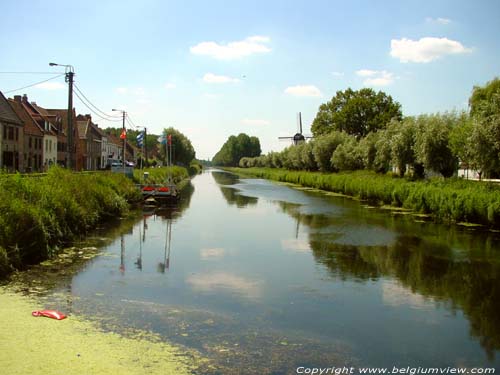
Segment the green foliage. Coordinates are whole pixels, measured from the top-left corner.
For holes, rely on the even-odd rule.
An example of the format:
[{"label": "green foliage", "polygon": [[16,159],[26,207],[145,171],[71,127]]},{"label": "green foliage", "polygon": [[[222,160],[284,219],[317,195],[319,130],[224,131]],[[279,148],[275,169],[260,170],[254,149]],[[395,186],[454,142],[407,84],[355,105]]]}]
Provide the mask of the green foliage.
[{"label": "green foliage", "polygon": [[[153,184],[161,184],[167,182],[169,175],[172,177],[172,182],[176,184],[189,177],[188,169],[178,166],[171,166],[173,167],[150,168],[146,168],[142,170],[136,169],[134,171],[134,179],[137,183],[141,183],[145,182]],[[144,181],[144,172],[148,172],[148,179]]]},{"label": "green foliage", "polygon": [[328,134],[334,131],[345,132],[360,138],[365,136],[369,133],[385,128],[391,119],[401,120],[402,116],[401,109],[401,105],[397,102],[393,101],[392,97],[380,91],[377,93],[369,88],[364,88],[356,92],[350,88],[344,91],[337,91],[336,95],[328,102],[321,105],[312,125],[312,131],[315,136]]},{"label": "green foliage", "polygon": [[339,132],[335,131],[326,135],[316,138],[313,147],[313,153],[318,169],[319,170],[325,172],[330,171],[334,171],[334,168],[331,163],[331,158],[333,153],[338,146],[344,142],[348,138],[347,134],[343,132]]},{"label": "green foliage", "polygon": [[411,117],[407,117],[401,122],[393,120],[391,122],[386,133],[388,137],[386,141],[390,142],[392,164],[396,167],[400,176],[404,176],[406,171],[407,165],[415,166],[415,156],[414,149],[415,137],[418,130],[415,118]]},{"label": "green foliage", "polygon": [[500,186],[488,183],[458,179],[431,179],[419,181],[411,181],[378,174],[367,171],[359,171],[347,173],[326,174],[317,172],[293,171],[267,168],[239,169],[231,169],[237,173],[248,174],[261,178],[293,183],[324,190],[345,194],[376,203],[393,205],[432,215],[438,220],[450,222],[470,222],[483,224],[495,227],[500,227]]},{"label": "green foliage", "polygon": [[358,142],[354,136],[349,136],[343,143],[339,145],[333,153],[331,159],[331,163],[334,168],[340,171],[363,169],[363,156],[359,147]]},{"label": "green foliage", "polygon": [[[189,166],[191,162],[195,159],[195,151],[190,141],[184,134],[177,130],[171,127],[163,130],[163,136],[171,136],[172,146],[172,150],[173,164],[185,166]],[[165,145],[160,145],[160,154],[163,160],[166,161],[166,149]]]},{"label": "green foliage", "polygon": [[500,78],[496,78],[491,81],[487,83],[484,87],[474,86],[472,94],[469,100],[470,112],[471,116],[475,116],[488,117],[492,115],[499,114],[500,110],[498,99],[500,95]]},{"label": "green foliage", "polygon": [[[128,209],[128,202],[139,199],[139,193],[130,180],[120,174],[110,173],[78,174],[53,166],[45,177],[22,177],[18,175],[0,175],[0,188],[3,198],[0,202],[0,234],[1,262],[8,260],[9,267],[19,268],[51,256],[55,248],[70,241],[94,227],[104,219],[126,213]],[[5,271],[5,264],[1,267]]]},{"label": "green foliage", "polygon": [[457,169],[458,161],[456,157],[452,152],[449,142],[451,129],[460,122],[460,116],[455,113],[444,113],[446,114],[426,115],[419,116],[416,120],[416,128],[414,149],[417,162],[422,164],[425,169],[439,172],[445,177],[451,177]]},{"label": "green foliage", "polygon": [[228,139],[214,157],[211,162],[215,165],[224,166],[237,166],[242,157],[258,157],[261,153],[260,140],[256,137],[251,137],[241,132],[238,136],[230,136]]}]

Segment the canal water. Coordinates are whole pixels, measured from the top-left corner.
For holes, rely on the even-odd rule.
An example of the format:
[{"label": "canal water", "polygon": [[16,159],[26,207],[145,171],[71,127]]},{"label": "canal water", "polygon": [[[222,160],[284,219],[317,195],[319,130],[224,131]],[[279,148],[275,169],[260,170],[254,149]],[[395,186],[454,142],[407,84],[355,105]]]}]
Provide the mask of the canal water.
[{"label": "canal water", "polygon": [[351,199],[255,179],[244,179],[223,171],[209,170],[193,179],[178,206],[161,210],[147,209],[117,228],[96,234],[92,239],[101,244],[101,255],[89,261],[75,274],[53,288],[46,297],[51,306],[98,320],[105,329],[126,333],[137,330],[147,330],[157,334],[159,338],[195,349],[213,361],[201,372],[209,374],[289,374],[300,366],[327,367],[335,366],[416,367],[500,367],[500,234],[485,230],[435,224],[420,216],[375,208]]}]

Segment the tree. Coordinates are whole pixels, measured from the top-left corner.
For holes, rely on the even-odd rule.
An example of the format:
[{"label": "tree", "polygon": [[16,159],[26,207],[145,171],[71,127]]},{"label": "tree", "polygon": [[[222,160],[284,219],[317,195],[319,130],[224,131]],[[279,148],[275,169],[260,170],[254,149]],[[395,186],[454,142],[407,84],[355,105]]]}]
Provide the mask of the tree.
[{"label": "tree", "polygon": [[[500,95],[500,78],[496,78],[491,81],[487,83],[484,87],[476,86],[473,89],[471,97],[469,98],[470,114],[472,116],[480,115],[482,117],[487,117],[499,113],[500,109],[498,99],[499,94]],[[495,101],[495,96],[498,98]]]},{"label": "tree", "polygon": [[391,151],[391,157],[393,165],[396,166],[401,177],[406,173],[407,165],[415,166],[415,156],[414,149],[415,135],[417,131],[416,119],[412,117],[407,117],[401,122],[394,120],[389,124],[389,134],[393,134],[390,139]]},{"label": "tree", "polygon": [[323,172],[334,171],[334,169],[331,163],[331,158],[333,153],[338,146],[344,142],[347,138],[347,134],[343,132],[336,131],[329,134],[324,135],[316,138],[313,147],[313,152],[315,160],[319,170]]},{"label": "tree", "polygon": [[350,88],[344,91],[337,91],[336,95],[328,102],[320,106],[311,128],[314,136],[328,134],[334,131],[342,131],[360,138],[365,136],[369,133],[385,128],[392,118],[402,120],[401,106],[398,102],[393,101],[392,97],[381,91],[377,93],[373,90],[369,88],[364,88],[356,92]]},{"label": "tree", "polygon": [[473,129],[471,134],[472,160],[475,165],[481,172],[485,172],[490,176],[500,175],[500,79],[496,78],[483,87],[475,87],[469,100],[473,125]]},{"label": "tree", "polygon": [[354,136],[349,136],[344,143],[340,144],[333,153],[331,159],[331,163],[334,168],[341,171],[348,170],[357,170],[363,168],[363,159],[358,146],[358,142]]},{"label": "tree", "polygon": [[416,127],[418,130],[415,134],[415,143],[414,148],[416,161],[422,164],[425,169],[439,172],[445,177],[451,177],[457,169],[458,161],[452,152],[449,143],[450,133],[453,127],[457,125],[459,121],[458,114],[449,114],[423,115],[419,116],[416,120]]},{"label": "tree", "polygon": [[237,166],[242,157],[255,157],[260,156],[261,152],[260,142],[257,137],[251,137],[241,132],[238,136],[231,135],[214,157],[211,162],[215,165],[226,166]]},{"label": "tree", "polygon": [[[163,130],[163,136],[167,137],[171,135],[173,164],[177,164],[185,166],[189,166],[192,160],[195,159],[195,151],[190,141],[184,134],[177,130],[171,127]],[[160,154],[163,159],[166,160],[166,147],[162,144],[160,147]]]}]

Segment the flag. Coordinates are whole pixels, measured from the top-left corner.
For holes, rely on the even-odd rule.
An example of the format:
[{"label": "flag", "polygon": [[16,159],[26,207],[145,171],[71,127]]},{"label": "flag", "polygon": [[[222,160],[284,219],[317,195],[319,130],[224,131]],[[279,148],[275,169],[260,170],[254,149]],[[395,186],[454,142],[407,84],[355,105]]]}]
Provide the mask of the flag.
[{"label": "flag", "polygon": [[120,139],[126,139],[126,129],[123,129],[121,135],[120,134]]},{"label": "flag", "polygon": [[144,136],[144,132],[140,132],[137,136],[136,138],[137,140],[137,145],[140,147],[144,146],[143,145]]},{"label": "flag", "polygon": [[168,139],[168,145],[171,145],[172,143],[172,135],[169,134],[167,137]]},{"label": "flag", "polygon": [[166,139],[164,135],[163,135],[159,137],[158,137],[157,141],[161,143],[161,144],[165,144],[166,143]]}]

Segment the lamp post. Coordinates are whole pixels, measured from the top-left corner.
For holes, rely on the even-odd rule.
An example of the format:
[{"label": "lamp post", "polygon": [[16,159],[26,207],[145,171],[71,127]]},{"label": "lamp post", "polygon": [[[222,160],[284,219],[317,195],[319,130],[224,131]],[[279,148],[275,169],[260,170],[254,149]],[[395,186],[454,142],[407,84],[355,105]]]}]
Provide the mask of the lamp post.
[{"label": "lamp post", "polygon": [[[126,134],[123,139],[123,158],[122,156],[123,172],[125,176],[125,160],[126,142]],[[126,133],[125,127],[125,123],[126,111],[117,109],[112,109],[112,111],[115,111],[122,112],[122,120],[123,118],[122,127],[122,135],[125,131]]]},{"label": "lamp post", "polygon": [[73,137],[74,133],[73,128],[73,91],[74,69],[72,65],[59,64],[51,62],[48,66],[61,66],[65,67],[65,80],[68,84],[68,119],[67,152],[68,168],[71,169],[75,167],[72,158],[73,160],[74,149],[73,143],[74,143]]}]

